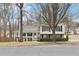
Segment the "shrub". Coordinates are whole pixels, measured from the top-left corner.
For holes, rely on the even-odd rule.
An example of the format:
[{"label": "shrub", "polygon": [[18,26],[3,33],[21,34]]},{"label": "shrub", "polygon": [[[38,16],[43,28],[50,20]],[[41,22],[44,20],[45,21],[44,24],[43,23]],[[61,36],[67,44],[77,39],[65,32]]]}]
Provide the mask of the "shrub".
[{"label": "shrub", "polygon": [[43,39],[39,39],[38,41],[43,42],[49,42],[60,41],[68,41],[68,39],[64,38],[41,38]]}]

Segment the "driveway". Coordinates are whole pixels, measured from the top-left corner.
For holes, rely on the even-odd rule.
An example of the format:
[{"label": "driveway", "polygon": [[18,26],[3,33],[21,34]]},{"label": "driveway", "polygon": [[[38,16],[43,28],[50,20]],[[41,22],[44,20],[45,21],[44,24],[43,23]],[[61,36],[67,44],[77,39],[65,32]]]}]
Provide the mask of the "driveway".
[{"label": "driveway", "polygon": [[44,47],[23,47],[19,48],[21,47],[12,48],[8,47],[10,48],[0,48],[0,56],[79,56],[79,47],[54,47],[50,46],[52,47],[48,47],[44,46],[46,47],[42,46]]}]

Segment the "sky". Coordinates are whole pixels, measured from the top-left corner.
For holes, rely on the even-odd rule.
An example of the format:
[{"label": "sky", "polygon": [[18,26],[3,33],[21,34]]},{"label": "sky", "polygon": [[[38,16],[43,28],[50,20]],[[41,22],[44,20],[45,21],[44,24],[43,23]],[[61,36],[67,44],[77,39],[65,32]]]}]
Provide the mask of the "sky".
[{"label": "sky", "polygon": [[[72,4],[72,5],[69,10],[69,14],[71,17],[73,21],[79,22],[79,4],[75,3],[77,4]],[[24,9],[29,12],[30,12],[30,14],[34,12],[38,12],[39,11],[34,9],[36,9],[36,6],[33,4],[25,4],[24,8],[25,7],[27,6],[28,7]],[[32,7],[33,7],[33,8],[32,9]]]},{"label": "sky", "polygon": [[77,4],[73,4],[69,10],[69,13],[73,20],[74,21],[79,22],[79,4],[75,3]]},{"label": "sky", "polygon": [[[69,10],[69,14],[71,17],[73,21],[79,22],[79,4],[77,2],[76,4],[72,4]],[[32,8],[33,6],[35,8],[35,7],[34,3],[32,6],[31,4],[31,8],[29,5],[27,9],[28,10],[32,10],[32,12],[34,12]],[[34,11],[37,12],[39,11]],[[34,9],[34,10],[35,10],[35,9]]]}]

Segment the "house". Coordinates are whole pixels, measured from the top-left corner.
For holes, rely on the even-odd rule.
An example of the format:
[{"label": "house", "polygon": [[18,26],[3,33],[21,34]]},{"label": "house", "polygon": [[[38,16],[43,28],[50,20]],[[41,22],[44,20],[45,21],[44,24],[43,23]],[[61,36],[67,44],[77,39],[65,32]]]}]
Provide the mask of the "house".
[{"label": "house", "polygon": [[[23,36],[25,36],[26,40],[34,40],[32,41],[37,40],[40,38],[46,38],[53,37],[52,30],[49,30],[49,29],[48,25],[43,24],[39,26],[40,25],[34,24],[27,24],[23,26]],[[61,24],[58,24],[58,26],[55,33],[56,35],[56,37],[64,37],[65,31],[65,25]],[[24,40],[25,40],[25,39],[24,38]]]},{"label": "house", "polygon": [[[49,38],[54,36],[52,33],[52,29],[51,31],[47,25],[41,25],[40,28],[40,34],[41,38]],[[55,32],[56,35],[55,36],[59,38],[60,37],[64,37],[65,31],[65,25],[63,24],[58,24],[57,28]]]},{"label": "house", "polygon": [[26,35],[26,40],[30,40],[28,39],[33,40],[37,40],[37,39],[39,35],[39,27],[36,25],[27,25],[23,26],[23,33],[27,34]]}]

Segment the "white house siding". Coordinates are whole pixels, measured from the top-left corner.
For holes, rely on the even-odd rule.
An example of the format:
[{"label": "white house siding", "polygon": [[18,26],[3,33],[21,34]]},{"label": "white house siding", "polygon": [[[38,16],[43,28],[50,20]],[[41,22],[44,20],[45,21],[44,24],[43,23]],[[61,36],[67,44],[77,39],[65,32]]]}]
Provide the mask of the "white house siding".
[{"label": "white house siding", "polygon": [[[62,26],[62,31],[56,31],[55,34],[65,34],[65,26],[63,24],[59,24],[58,26]],[[42,25],[40,28],[40,34],[52,34],[52,30],[49,31],[51,32],[47,31],[43,31],[42,33],[42,26],[48,26],[46,25]]]},{"label": "white house siding", "polygon": [[30,25],[29,26],[27,25],[23,27],[23,32],[28,32],[32,33],[30,32],[35,33],[36,32],[37,34],[38,30],[38,26],[34,26]]},{"label": "white house siding", "polygon": [[[27,41],[29,37],[30,38],[33,40],[37,40],[38,38],[39,30],[38,26],[34,25],[27,25],[23,27],[23,33],[26,33],[26,37]],[[28,36],[27,33],[31,34],[32,32],[32,36]],[[35,34],[36,34],[36,35],[35,36]]]},{"label": "white house siding", "polygon": [[[48,26],[46,25],[41,25],[40,30],[40,34],[43,39],[44,36],[53,37],[54,35],[52,34],[52,30],[48,31],[42,31],[42,26]],[[65,33],[65,25],[64,24],[60,24],[57,26],[62,26],[62,31],[56,31],[55,33],[57,37],[63,37]]]}]

